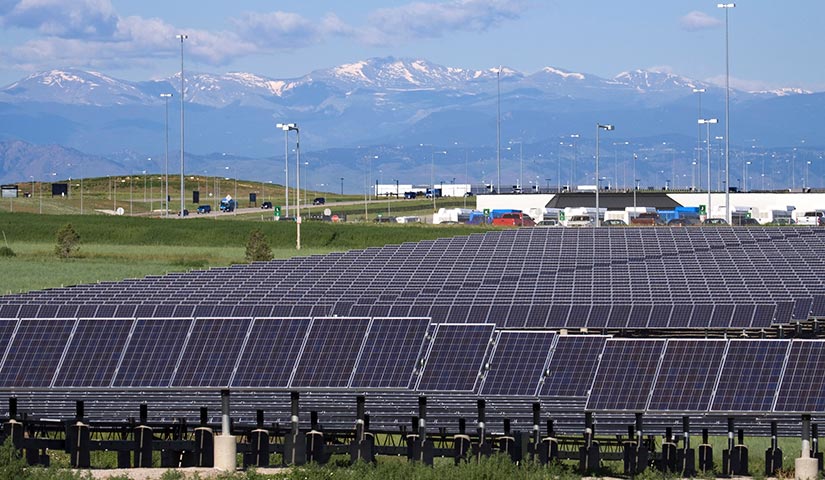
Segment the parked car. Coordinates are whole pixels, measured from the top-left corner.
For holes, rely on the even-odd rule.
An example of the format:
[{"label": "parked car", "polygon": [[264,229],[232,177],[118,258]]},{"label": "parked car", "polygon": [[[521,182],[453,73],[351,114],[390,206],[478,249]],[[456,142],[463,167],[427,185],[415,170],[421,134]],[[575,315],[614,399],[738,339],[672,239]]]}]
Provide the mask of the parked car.
[{"label": "parked car", "polygon": [[[182,216],[187,216],[189,215],[189,211],[186,209],[185,208],[182,212]],[[181,216],[181,211],[180,213],[179,211],[177,216]]]},{"label": "parked car", "polygon": [[749,217],[744,217],[738,216],[731,219],[733,220],[732,224],[739,226],[759,226],[760,224],[755,218]]},{"label": "parked car", "polygon": [[325,203],[325,198],[323,197],[318,197],[314,199],[313,200],[312,204],[315,205],[324,205]]},{"label": "parked car", "polygon": [[619,219],[610,219],[602,221],[602,225],[608,227],[612,226],[627,226],[627,225],[623,220]]},{"label": "parked car", "polygon": [[273,207],[272,202],[268,201],[264,201],[261,205],[261,209],[272,209]]},{"label": "parked car", "polygon": [[496,218],[492,221],[492,224],[498,226],[519,226],[530,227],[535,225],[534,221],[527,215],[519,212],[520,213],[508,213],[504,214],[500,217]]},{"label": "parked car", "polygon": [[206,204],[204,205],[199,205],[197,209],[197,213],[200,214],[207,214],[211,212],[212,210],[211,205]]},{"label": "parked car", "polygon": [[668,221],[667,225],[673,227],[680,227],[693,226],[698,224],[698,220],[688,217],[678,218],[672,219]]},{"label": "parked car", "polygon": [[417,195],[417,192],[410,191],[404,193],[404,198],[407,199],[415,199]]},{"label": "parked car", "polygon": [[724,226],[728,225],[727,221],[725,219],[717,218],[708,218],[703,221],[702,225],[707,226]]}]

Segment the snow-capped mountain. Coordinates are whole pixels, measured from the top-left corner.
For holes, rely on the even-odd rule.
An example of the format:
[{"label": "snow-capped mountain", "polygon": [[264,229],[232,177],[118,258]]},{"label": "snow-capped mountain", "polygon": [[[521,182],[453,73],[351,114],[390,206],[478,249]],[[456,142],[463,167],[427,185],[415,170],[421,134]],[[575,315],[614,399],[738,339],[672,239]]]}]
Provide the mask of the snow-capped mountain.
[{"label": "snow-capped mountain", "polygon": [[74,69],[66,70],[54,70],[33,74],[0,90],[5,98],[0,98],[0,100],[23,102],[24,101],[49,102],[99,106],[108,105],[121,105],[151,102],[152,98],[136,84],[126,81],[116,79],[97,72]]},{"label": "snow-capped mountain", "polygon": [[[368,59],[308,73],[302,77],[281,79],[243,72],[219,74],[185,71],[186,155],[225,152],[257,158],[282,152],[283,136],[275,134],[274,124],[283,121],[300,123],[302,141],[311,149],[373,145],[465,144],[483,146],[495,145],[497,86],[501,88],[502,138],[520,138],[526,143],[543,141],[574,132],[588,132],[596,118],[616,123],[623,139],[690,134],[690,149],[695,143],[697,99],[701,101],[703,114],[722,118],[724,89],[667,72],[634,69],[610,78],[548,66],[530,75],[499,64],[479,70],[444,66],[423,60],[387,57]],[[134,158],[156,156],[169,128],[172,150],[179,131],[180,76],[176,73],[167,78],[137,82],[119,80],[100,73],[68,69],[37,73],[0,89],[0,142],[22,140],[37,145],[53,144],[104,157],[125,151],[138,152]],[[739,128],[764,142],[817,137],[815,129],[825,105],[825,94],[809,94],[801,90],[784,89],[775,91],[754,93],[734,91],[732,109],[738,123],[732,124],[734,137]],[[164,115],[162,93],[173,93],[168,119]],[[707,91],[698,99],[693,88],[703,88]],[[777,130],[775,118],[787,118]],[[7,173],[21,170],[0,165]]]}]

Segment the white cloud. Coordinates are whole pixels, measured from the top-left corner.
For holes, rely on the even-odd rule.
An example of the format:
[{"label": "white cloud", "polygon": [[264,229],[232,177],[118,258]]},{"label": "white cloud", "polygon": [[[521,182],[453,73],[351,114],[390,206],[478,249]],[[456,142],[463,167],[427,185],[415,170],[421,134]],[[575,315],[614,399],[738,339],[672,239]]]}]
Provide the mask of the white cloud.
[{"label": "white cloud", "polygon": [[684,30],[693,31],[703,30],[716,28],[722,25],[721,20],[699,11],[692,11],[680,18],[679,24]]},{"label": "white cloud", "polygon": [[453,0],[431,3],[422,1],[374,11],[363,26],[352,26],[331,12],[319,19],[311,19],[295,13],[280,11],[266,13],[248,12],[227,20],[227,30],[211,31],[188,28],[170,24],[160,18],[118,15],[110,0],[0,0],[0,30],[7,28],[26,29],[39,32],[40,37],[0,50],[0,64],[27,70],[67,66],[104,68],[147,63],[176,56],[180,47],[174,36],[180,33],[187,33],[186,55],[191,59],[213,66],[223,65],[243,56],[264,53],[283,48],[296,49],[329,41],[334,37],[347,37],[370,45],[426,38],[437,38],[455,31],[483,31],[519,17],[526,8],[525,0]]},{"label": "white cloud", "polygon": [[35,29],[43,34],[65,38],[105,38],[114,32],[117,22],[117,17],[109,0],[81,0],[77,1],[53,0],[21,0],[8,9],[11,2],[5,2],[0,12],[4,12],[2,19],[2,25],[22,28]]},{"label": "white cloud", "polygon": [[416,2],[393,8],[379,9],[369,16],[370,29],[366,29],[362,39],[368,43],[382,43],[407,39],[438,38],[449,32],[458,31],[468,31],[475,32],[484,31],[497,26],[505,21],[519,18],[526,8],[522,1],[493,0],[455,0],[445,3],[434,3]]}]

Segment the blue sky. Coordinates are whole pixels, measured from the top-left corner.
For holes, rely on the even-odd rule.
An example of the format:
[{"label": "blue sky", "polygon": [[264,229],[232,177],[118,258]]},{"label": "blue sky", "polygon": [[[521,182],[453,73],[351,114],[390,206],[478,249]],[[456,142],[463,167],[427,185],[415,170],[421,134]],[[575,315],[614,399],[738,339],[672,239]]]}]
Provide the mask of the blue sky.
[{"label": "blue sky", "polygon": [[[160,1],[156,0],[0,0],[0,85],[8,84],[30,73],[46,69],[72,67],[84,68],[131,80],[168,77],[179,69],[180,45],[174,35],[183,31],[189,35],[185,48],[186,69],[207,72],[247,71],[275,78],[297,77],[314,70],[377,56],[424,58],[448,66],[479,69],[501,64],[530,74],[546,66],[609,77],[634,68],[664,70],[696,79],[724,83],[724,12],[714,1],[678,0],[508,0],[360,0],[348,2],[309,0],[294,2],[251,0]],[[731,72],[733,86],[753,90],[789,87],[825,92],[825,67],[821,23],[825,15],[825,2],[814,0],[791,2],[752,0],[739,2],[730,12]]]}]

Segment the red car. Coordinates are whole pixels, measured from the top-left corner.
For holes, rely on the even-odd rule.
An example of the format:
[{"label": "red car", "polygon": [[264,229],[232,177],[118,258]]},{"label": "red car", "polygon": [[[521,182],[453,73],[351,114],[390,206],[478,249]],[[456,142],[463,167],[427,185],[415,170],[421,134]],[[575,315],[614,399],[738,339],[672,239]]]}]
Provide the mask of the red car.
[{"label": "red car", "polygon": [[500,217],[493,220],[492,224],[496,226],[534,226],[535,224],[533,220],[529,216],[522,213],[506,213]]}]

